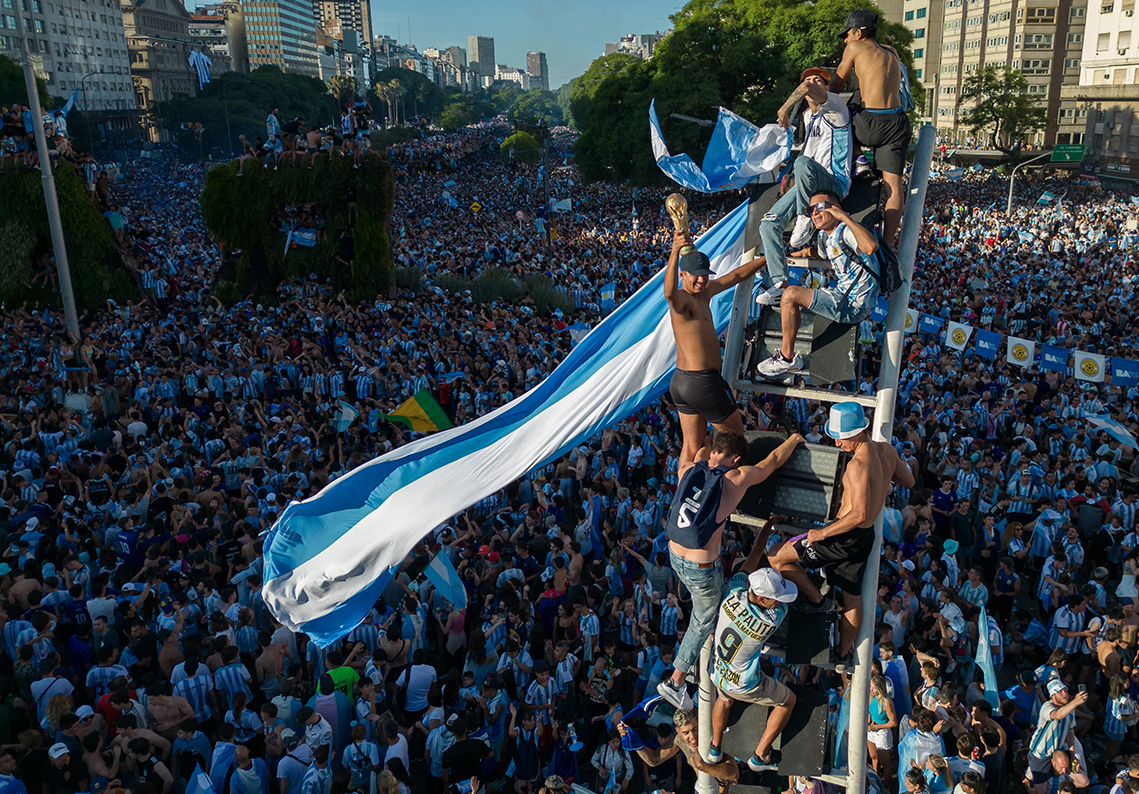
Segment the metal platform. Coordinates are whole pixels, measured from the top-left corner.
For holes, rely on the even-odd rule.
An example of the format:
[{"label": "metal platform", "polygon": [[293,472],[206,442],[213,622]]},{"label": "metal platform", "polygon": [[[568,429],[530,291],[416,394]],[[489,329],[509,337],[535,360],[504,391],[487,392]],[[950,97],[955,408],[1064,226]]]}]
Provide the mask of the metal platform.
[{"label": "metal platform", "polygon": [[[812,522],[827,522],[835,518],[841,499],[841,482],[847,456],[837,447],[812,444],[800,444],[793,452],[787,463],[774,472],[766,482],[748,490],[730,519],[746,525],[759,526],[772,515],[781,515]],[[749,443],[749,462],[758,463],[786,440],[787,435],[765,431],[750,431],[744,434]]]},{"label": "metal platform", "polygon": [[[803,360],[802,376],[808,379],[813,386],[824,386],[857,378],[859,361],[858,326],[838,323],[803,310],[793,349]],[[783,332],[778,307],[764,307],[758,319],[747,328],[745,346],[740,375],[744,379],[755,382],[763,380],[758,374],[757,365],[778,352],[783,342]]]},{"label": "metal platform", "polygon": [[[788,687],[795,693],[796,701],[790,720],[774,744],[782,756],[777,773],[760,773],[758,784],[765,785],[771,774],[782,778],[784,783],[788,775],[815,776],[830,773],[828,746],[830,742],[829,699],[826,693],[791,682]],[[722,741],[722,749],[725,754],[744,761],[752,755],[766,725],[769,707],[736,701],[733,705]]]}]

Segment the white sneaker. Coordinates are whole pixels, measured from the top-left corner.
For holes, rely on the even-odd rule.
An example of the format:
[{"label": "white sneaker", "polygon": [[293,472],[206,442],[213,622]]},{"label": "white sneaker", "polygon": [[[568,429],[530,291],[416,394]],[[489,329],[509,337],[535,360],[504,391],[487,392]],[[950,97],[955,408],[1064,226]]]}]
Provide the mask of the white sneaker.
[{"label": "white sneaker", "polygon": [[782,295],[789,285],[788,281],[780,281],[775,283],[764,292],[757,296],[756,300],[757,304],[764,306],[773,306],[778,305]]},{"label": "white sneaker", "polygon": [[810,215],[801,215],[797,217],[789,243],[791,250],[798,250],[810,245],[816,231]]},{"label": "white sneaker", "polygon": [[781,353],[777,353],[759,364],[757,368],[760,375],[766,378],[778,378],[802,370],[803,364],[801,357],[796,353],[790,360],[784,359]]},{"label": "white sneaker", "polygon": [[685,685],[675,683],[670,677],[660,683],[657,688],[658,694],[675,708],[684,711],[691,711],[694,707],[694,703],[688,693]]}]

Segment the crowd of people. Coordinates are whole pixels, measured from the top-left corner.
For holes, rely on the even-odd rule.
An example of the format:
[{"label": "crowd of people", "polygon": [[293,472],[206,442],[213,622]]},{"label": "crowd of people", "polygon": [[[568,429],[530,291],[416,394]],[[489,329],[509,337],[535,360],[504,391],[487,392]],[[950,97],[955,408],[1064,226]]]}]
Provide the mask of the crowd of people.
[{"label": "crowd of people", "polygon": [[[262,534],[284,508],[413,435],[382,415],[426,387],[459,425],[507,403],[548,375],[573,346],[567,320],[593,325],[607,312],[599,288],[615,281],[618,303],[669,262],[678,281],[707,280],[662,211],[666,192],[581,184],[570,164],[549,175],[554,196],[573,198],[570,211],[550,214],[538,169],[503,164],[497,147],[509,128],[495,121],[391,147],[398,191],[391,231],[395,263],[423,271],[427,288],[353,305],[312,277],[281,284],[276,305],[222,304],[210,295],[222,259],[198,215],[203,165],[140,169],[106,187],[123,220],[122,243],[141,272],[141,299],[85,313],[80,340],[70,340],[58,309],[5,308],[0,353],[0,591],[6,603],[0,618],[0,782],[6,794],[96,792],[258,794],[496,790],[559,794],[575,782],[595,791],[688,791],[696,769],[726,782],[779,765],[774,738],[794,707],[793,683],[830,693],[834,765],[845,766],[849,731],[868,729],[872,788],[918,794],[1139,790],[1139,680],[1131,676],[1139,635],[1135,451],[1085,420],[1106,412],[1134,428],[1138,390],[951,350],[941,335],[908,335],[892,445],[871,445],[859,410],[796,399],[728,394],[729,404],[681,389],[438,527],[430,527],[363,625],[326,649],[280,626],[263,602]],[[1135,211],[1127,196],[1057,175],[1023,177],[1013,218],[998,210],[1008,182],[989,172],[931,184],[911,304],[925,313],[1058,346],[1123,355],[1134,348]],[[745,488],[762,486],[797,445],[832,439],[854,456],[839,528],[769,525],[759,534],[726,520]],[[542,316],[529,305],[484,304],[429,288],[433,279],[492,268],[556,279],[574,302],[573,317]],[[770,629],[801,610],[845,609],[835,665],[790,667],[762,652]],[[872,522],[877,504],[886,508],[876,612],[862,616],[852,601],[865,537],[829,556],[835,540]],[[696,751],[697,717],[684,686],[704,637],[715,636],[714,748],[706,759]],[[732,699],[770,704],[773,717],[752,758],[732,759],[717,744]],[[872,620],[876,639],[869,726],[848,726],[853,629]],[[421,573],[434,554],[447,554],[467,586],[466,608],[442,601]],[[785,449],[766,461],[747,460],[738,428],[790,431]],[[692,198],[688,211],[694,237],[733,207],[738,194]],[[803,196],[815,229],[837,228],[842,196]],[[689,490],[696,476],[722,478],[722,495],[709,512]],[[975,662],[978,643],[989,646],[999,684],[992,692]],[[637,719],[633,707],[655,692],[676,704]],[[712,445],[696,438],[696,414],[720,426]],[[786,788],[819,794],[825,785],[806,776],[784,780]],[[361,412],[346,429],[336,429],[340,399]],[[807,74],[808,115],[826,108]],[[863,317],[867,346],[881,344],[881,327]],[[717,355],[681,367],[695,373],[718,368]],[[817,587],[820,566],[840,599]],[[674,294],[678,313],[700,311]],[[768,277],[767,306],[782,295]],[[1044,190],[1062,201],[1037,205]]]}]

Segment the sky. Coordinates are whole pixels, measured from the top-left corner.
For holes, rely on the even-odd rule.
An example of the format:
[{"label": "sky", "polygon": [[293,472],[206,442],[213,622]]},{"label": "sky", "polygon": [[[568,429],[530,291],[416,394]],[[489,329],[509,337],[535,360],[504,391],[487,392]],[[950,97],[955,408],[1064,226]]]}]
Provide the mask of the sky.
[{"label": "sky", "polygon": [[514,0],[510,2],[481,2],[469,0],[372,0],[373,35],[390,35],[403,44],[414,44],[421,52],[428,47],[444,48],[454,45],[467,49],[467,36],[474,35],[494,37],[496,62],[525,70],[528,51],[545,51],[550,72],[550,88],[555,90],[569,80],[583,73],[594,59],[603,55],[605,42],[616,42],[622,35],[650,33],[670,28],[669,16],[679,11],[684,0]]}]

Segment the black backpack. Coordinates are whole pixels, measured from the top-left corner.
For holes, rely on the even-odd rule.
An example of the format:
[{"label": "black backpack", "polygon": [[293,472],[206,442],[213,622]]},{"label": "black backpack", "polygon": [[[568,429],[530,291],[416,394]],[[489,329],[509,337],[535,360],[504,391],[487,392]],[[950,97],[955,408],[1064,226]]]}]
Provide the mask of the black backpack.
[{"label": "black backpack", "polygon": [[879,293],[881,297],[889,297],[904,284],[899,261],[896,252],[876,229],[872,227],[871,230],[875,236],[878,243],[877,249],[874,255],[878,268],[878,272],[874,273],[867,268],[860,254],[850,248],[844,239],[842,234],[835,235],[836,243],[843,252],[847,256],[865,270],[872,272],[879,284]]}]

